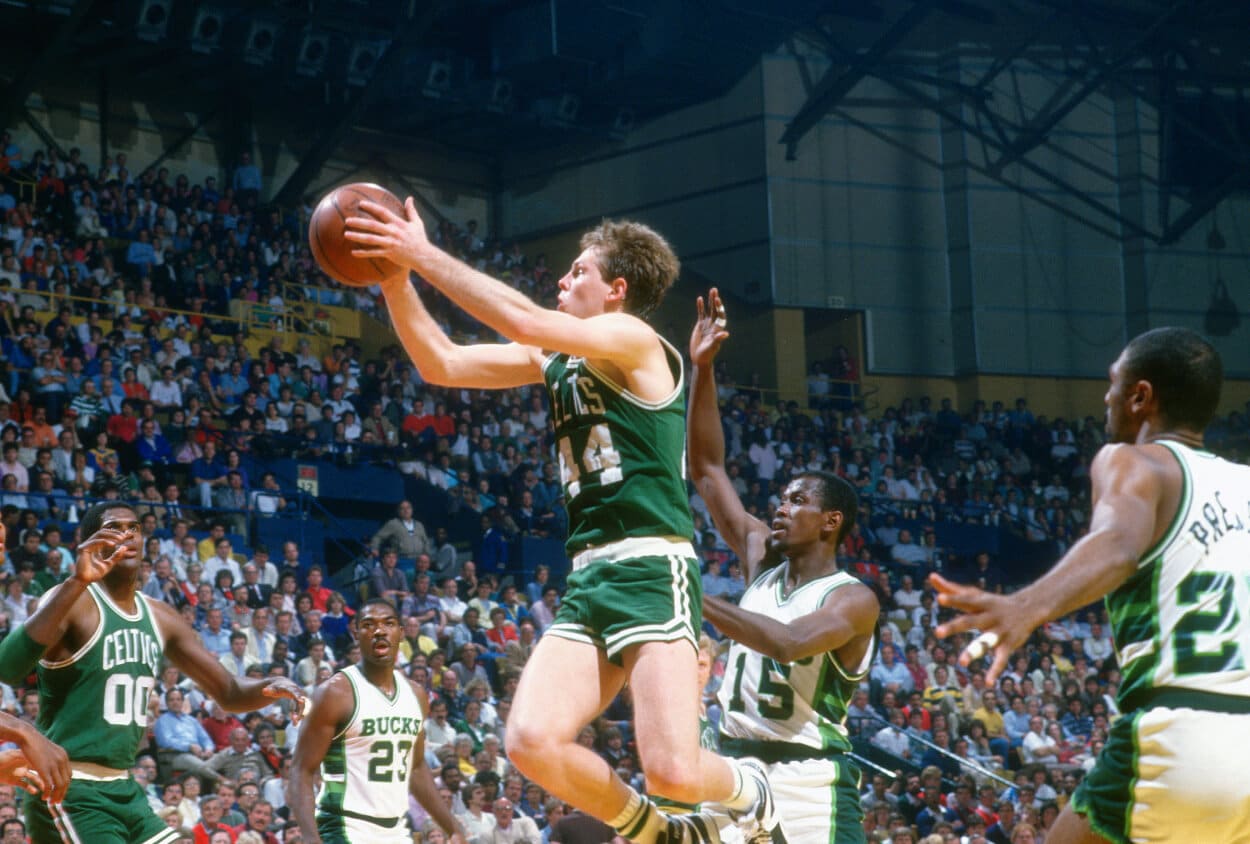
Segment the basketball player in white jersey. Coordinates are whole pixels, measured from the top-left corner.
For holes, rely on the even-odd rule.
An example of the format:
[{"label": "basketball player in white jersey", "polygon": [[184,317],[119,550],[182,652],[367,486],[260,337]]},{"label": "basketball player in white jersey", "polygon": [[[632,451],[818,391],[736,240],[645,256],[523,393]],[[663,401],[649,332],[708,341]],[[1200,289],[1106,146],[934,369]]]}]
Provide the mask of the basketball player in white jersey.
[{"label": "basketball player in white jersey", "polygon": [[[402,630],[396,609],[388,600],[377,598],[364,603],[354,621],[363,660],[341,671],[317,688],[311,711],[300,731],[293,762],[290,789],[292,811],[307,844],[411,844],[406,818],[410,791],[454,844],[465,844],[459,826],[441,799],[425,759],[424,721],[429,708],[426,692],[410,683],[395,667]],[[319,767],[322,784],[314,813],[314,781]]]},{"label": "basketball player in white jersey", "polygon": [[837,543],[854,522],[858,502],[853,488],[835,475],[804,471],[788,483],[771,526],[746,513],[724,467],[724,443],[713,375],[714,357],[726,338],[724,310],[717,289],[710,290],[706,309],[702,297],[698,301],[698,319],[690,340],[692,370],[687,449],[691,477],[707,505],[717,528],[742,562],[748,587],[738,606],[714,597],[704,596],[704,617],[733,640],[719,697],[723,709],[720,740],[723,754],[761,759],[767,765],[779,821],[773,842],[864,842],[859,793],[860,770],[843,754],[852,748],[844,723],[848,701],[870,668],[880,607],[874,592],[837,567]]},{"label": "basketball player in white jersey", "polygon": [[1105,596],[1123,678],[1118,701],[1124,715],[1113,724],[1105,748],[1046,838],[1048,844],[1089,844],[1133,842],[1250,842],[1250,794],[1244,763],[1250,732],[1250,467],[1230,463],[1203,449],[1203,433],[1219,404],[1223,374],[1218,354],[1208,342],[1187,328],[1158,328],[1133,339],[1110,368],[1110,386],[1105,396],[1109,444],[1095,456],[1091,469],[1093,507],[1089,532],[1039,581],[1011,595],[994,595],[933,576],[941,604],[964,613],[936,630],[940,637],[979,630],[960,658],[963,665],[988,653],[993,658],[986,683],[994,682],[1035,628]]}]

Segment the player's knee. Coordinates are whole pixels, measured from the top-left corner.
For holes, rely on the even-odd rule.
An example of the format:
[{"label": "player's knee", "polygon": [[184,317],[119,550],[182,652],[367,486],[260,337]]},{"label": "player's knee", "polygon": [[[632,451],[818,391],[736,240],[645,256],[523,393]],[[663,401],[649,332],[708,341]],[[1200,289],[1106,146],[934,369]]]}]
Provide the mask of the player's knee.
[{"label": "player's knee", "polygon": [[705,796],[700,793],[700,781],[696,769],[687,762],[674,759],[666,759],[649,762],[646,767],[646,785],[648,793],[658,795],[677,802],[686,803],[700,803]]},{"label": "player's knee", "polygon": [[509,721],[507,739],[509,760],[525,775],[532,778],[532,772],[540,763],[542,758],[548,755],[552,749],[552,738],[550,729],[544,729],[542,724],[529,723],[524,720],[515,722]]}]

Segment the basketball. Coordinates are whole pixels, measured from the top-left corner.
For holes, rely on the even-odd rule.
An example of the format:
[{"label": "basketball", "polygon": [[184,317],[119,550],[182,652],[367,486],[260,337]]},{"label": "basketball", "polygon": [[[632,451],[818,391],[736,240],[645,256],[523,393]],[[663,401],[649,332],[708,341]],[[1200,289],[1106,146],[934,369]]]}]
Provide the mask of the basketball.
[{"label": "basketball", "polygon": [[363,212],[358,212],[358,204],[365,199],[385,206],[402,217],[405,213],[402,202],[387,189],[373,183],[352,183],[336,188],[322,198],[314,210],[309,225],[309,243],[313,257],[324,272],[343,284],[354,286],[368,286],[395,274],[399,268],[389,260],[358,258],[351,255],[352,249],[360,247],[344,237],[346,219],[354,215],[368,216]]}]

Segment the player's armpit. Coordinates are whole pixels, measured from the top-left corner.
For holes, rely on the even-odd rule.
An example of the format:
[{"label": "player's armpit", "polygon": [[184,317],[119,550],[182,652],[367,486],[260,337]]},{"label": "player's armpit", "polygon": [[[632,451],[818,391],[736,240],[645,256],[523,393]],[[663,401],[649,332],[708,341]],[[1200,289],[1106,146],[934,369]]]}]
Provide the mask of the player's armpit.
[{"label": "player's armpit", "polygon": [[627,371],[642,366],[650,355],[663,354],[662,347],[654,330],[638,317],[623,313],[609,313],[587,318],[580,318],[559,311],[536,308],[517,318],[512,338],[521,343],[592,360],[610,360],[622,370]]}]

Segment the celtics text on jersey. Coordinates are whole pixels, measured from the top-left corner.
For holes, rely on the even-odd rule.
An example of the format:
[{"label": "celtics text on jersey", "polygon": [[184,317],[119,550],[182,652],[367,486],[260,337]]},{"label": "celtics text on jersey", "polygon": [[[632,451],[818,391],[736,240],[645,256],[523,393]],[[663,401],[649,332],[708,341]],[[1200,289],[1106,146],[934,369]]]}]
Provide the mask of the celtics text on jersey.
[{"label": "celtics text on jersey", "polygon": [[659,402],[648,402],[638,397],[583,358],[564,354],[550,354],[543,363],[544,380],[548,389],[557,440],[557,453],[569,522],[568,552],[571,557],[583,550],[634,537],[670,537],[687,539],[694,533],[685,482],[685,416],[684,379],[680,354],[660,337],[675,382],[674,391]]},{"label": "celtics text on jersey", "polygon": [[98,608],[99,622],[93,635],[71,657],[58,661],[41,660],[37,668],[40,696],[39,730],[50,740],[62,746],[71,760],[91,763],[123,770],[131,767],[148,725],[148,701],[159,671],[164,642],[146,595],[135,594],[136,611],[132,614],[124,613],[98,584],[89,585],[87,591]]}]

